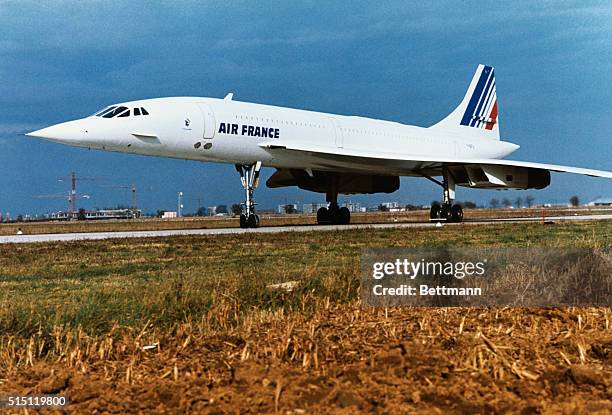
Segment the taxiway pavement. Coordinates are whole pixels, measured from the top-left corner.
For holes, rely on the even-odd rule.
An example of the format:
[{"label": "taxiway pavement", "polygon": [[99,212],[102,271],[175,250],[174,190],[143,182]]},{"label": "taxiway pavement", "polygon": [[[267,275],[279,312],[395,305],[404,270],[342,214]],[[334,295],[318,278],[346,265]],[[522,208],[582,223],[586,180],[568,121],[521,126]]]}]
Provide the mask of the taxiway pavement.
[{"label": "taxiway pavement", "polygon": [[[300,225],[264,227],[253,229],[231,228],[191,229],[167,230],[135,231],[78,233],[19,235],[0,236],[0,244],[58,242],[131,238],[145,238],[192,235],[216,235],[258,233],[302,232],[325,231],[335,231],[357,229],[413,228],[425,228],[439,226],[435,223],[427,222],[410,222],[405,223],[358,224],[342,225]],[[467,220],[461,223],[446,223],[441,226],[473,226],[507,222],[535,222],[543,220],[537,217],[527,218],[506,218],[482,220]],[[545,217],[546,221],[577,221],[612,220],[612,214],[594,215],[555,216]]]}]

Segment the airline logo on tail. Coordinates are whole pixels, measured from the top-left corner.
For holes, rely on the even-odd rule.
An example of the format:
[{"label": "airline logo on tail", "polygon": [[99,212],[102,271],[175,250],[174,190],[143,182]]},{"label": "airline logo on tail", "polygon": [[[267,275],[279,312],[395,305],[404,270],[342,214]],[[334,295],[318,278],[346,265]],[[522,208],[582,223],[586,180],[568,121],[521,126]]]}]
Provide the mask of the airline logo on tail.
[{"label": "airline logo on tail", "polygon": [[461,121],[461,125],[483,129],[492,130],[497,121],[498,112],[495,81],[493,68],[489,66],[484,66],[481,72],[476,85]]}]

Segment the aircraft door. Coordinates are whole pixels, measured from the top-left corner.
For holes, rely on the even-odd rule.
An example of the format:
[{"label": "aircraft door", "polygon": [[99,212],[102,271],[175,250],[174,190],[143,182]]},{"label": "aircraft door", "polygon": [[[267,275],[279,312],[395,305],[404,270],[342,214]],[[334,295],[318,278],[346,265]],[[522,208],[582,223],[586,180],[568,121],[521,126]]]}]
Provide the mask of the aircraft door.
[{"label": "aircraft door", "polygon": [[204,119],[204,123],[203,138],[206,139],[213,139],[216,129],[216,122],[212,108],[208,104],[200,102],[198,105],[202,113]]},{"label": "aircraft door", "polygon": [[345,147],[344,146],[344,137],[343,132],[340,127],[338,121],[334,118],[330,117],[330,120],[334,130],[335,138],[335,143],[336,147],[341,148]]}]

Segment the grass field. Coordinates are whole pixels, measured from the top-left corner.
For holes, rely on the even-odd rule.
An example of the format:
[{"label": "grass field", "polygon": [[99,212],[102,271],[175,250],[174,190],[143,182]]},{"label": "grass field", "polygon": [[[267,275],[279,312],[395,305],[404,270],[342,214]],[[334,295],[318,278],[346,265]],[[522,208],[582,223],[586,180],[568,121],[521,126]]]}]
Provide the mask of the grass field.
[{"label": "grass field", "polygon": [[[487,246],[608,247],[612,234],[611,221],[548,225],[509,224],[431,229],[366,229],[325,232],[159,238],[0,246],[0,394],[45,392],[69,395],[74,411],[166,413],[180,412],[229,413],[354,413],[355,409],[365,412],[398,413],[487,412],[610,413],[612,348],[609,308],[529,309],[406,308],[382,310],[362,308],[359,301],[359,255],[362,247]],[[299,280],[299,286],[291,292],[268,289],[269,284]]]}]

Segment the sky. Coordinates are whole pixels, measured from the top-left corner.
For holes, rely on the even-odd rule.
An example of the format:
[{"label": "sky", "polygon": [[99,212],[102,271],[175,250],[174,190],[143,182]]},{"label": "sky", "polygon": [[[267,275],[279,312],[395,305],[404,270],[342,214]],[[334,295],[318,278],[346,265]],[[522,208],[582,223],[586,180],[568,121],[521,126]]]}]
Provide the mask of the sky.
[{"label": "sky", "polygon": [[[222,97],[231,91],[237,100],[390,120],[428,127],[446,116],[461,100],[478,63],[495,66],[501,138],[521,146],[512,159],[612,170],[612,117],[612,2],[532,2],[442,1],[430,2],[208,1],[0,1],[0,213],[40,214],[67,208],[67,200],[35,197],[68,192],[68,181],[62,179],[74,171],[80,176],[96,179],[78,181],[78,192],[91,198],[78,200],[79,207],[92,208],[130,204],[130,191],[120,186],[137,185],[139,206],[143,211],[176,210],[177,192],[184,192],[185,212],[194,211],[201,205],[233,204],[245,198],[234,166],[111,153],[70,147],[22,136],[26,132],[66,120],[84,117],[113,102],[165,96],[195,96]],[[492,191],[458,188],[457,199],[486,203],[492,198],[533,196],[537,202],[565,202],[574,194],[584,201],[612,196],[612,180],[553,173],[551,186],[541,191]],[[441,197],[441,189],[424,179],[403,178],[400,190],[392,194],[344,197],[370,206],[386,200],[425,205]],[[256,190],[256,200],[263,209],[287,202],[324,202],[325,196],[296,189],[267,189],[265,185]],[[274,171],[268,168],[262,174],[266,180]]]}]

